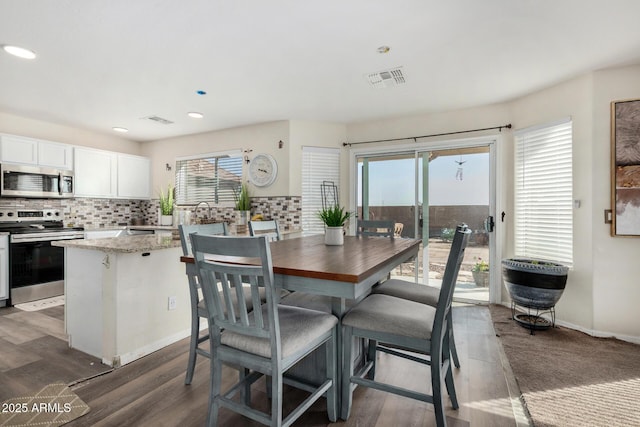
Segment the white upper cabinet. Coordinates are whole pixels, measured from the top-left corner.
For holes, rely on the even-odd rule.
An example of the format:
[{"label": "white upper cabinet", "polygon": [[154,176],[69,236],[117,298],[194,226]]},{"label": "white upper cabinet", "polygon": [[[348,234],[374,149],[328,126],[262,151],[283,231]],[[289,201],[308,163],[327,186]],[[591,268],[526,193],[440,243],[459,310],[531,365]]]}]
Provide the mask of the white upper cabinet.
[{"label": "white upper cabinet", "polygon": [[108,151],[76,147],[74,153],[75,197],[84,197],[112,198],[117,197],[117,153]]},{"label": "white upper cabinet", "polygon": [[47,166],[62,169],[69,170],[73,169],[73,146],[47,141],[38,141],[38,165],[43,166]]},{"label": "white upper cabinet", "polygon": [[118,166],[117,180],[118,182],[117,187],[118,197],[137,199],[149,199],[151,195],[150,181],[151,177],[151,164],[150,159],[145,157],[122,154],[118,154],[117,158]]},{"label": "white upper cabinet", "polygon": [[37,165],[38,158],[37,153],[38,143],[35,139],[11,135],[0,135],[0,160],[4,163],[15,163],[33,165]]},{"label": "white upper cabinet", "polygon": [[52,167],[61,169],[70,170],[73,168],[73,153],[72,146],[54,142],[19,136],[2,134],[0,137],[0,161],[3,163],[9,163]]},{"label": "white upper cabinet", "polygon": [[81,147],[76,147],[74,157],[75,197],[116,198],[149,199],[151,195],[150,186],[151,178],[150,159],[145,157],[137,156]]}]

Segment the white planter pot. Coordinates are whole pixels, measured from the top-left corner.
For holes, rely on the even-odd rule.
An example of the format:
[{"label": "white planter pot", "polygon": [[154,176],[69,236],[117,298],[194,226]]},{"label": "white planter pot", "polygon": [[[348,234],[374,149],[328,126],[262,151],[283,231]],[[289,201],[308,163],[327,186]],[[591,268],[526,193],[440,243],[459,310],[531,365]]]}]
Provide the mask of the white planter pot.
[{"label": "white planter pot", "polygon": [[160,220],[160,225],[165,226],[171,226],[173,222],[173,216],[171,215],[161,215]]},{"label": "white planter pot", "polygon": [[325,230],[325,245],[344,245],[344,231],[342,226],[336,227],[329,227],[327,226]]},{"label": "white planter pot", "polygon": [[246,225],[248,224],[250,211],[248,210],[243,210],[241,211],[237,211],[237,215],[236,220],[237,225]]}]

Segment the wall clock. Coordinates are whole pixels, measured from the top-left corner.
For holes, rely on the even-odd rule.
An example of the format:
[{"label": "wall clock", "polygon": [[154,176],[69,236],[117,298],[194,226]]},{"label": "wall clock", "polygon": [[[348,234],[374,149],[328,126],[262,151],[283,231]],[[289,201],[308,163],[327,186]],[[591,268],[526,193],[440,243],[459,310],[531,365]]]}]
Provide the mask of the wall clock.
[{"label": "wall clock", "polygon": [[268,154],[257,154],[251,161],[249,165],[249,178],[250,182],[259,187],[263,187],[271,185],[275,180],[277,176],[277,164],[274,158]]}]

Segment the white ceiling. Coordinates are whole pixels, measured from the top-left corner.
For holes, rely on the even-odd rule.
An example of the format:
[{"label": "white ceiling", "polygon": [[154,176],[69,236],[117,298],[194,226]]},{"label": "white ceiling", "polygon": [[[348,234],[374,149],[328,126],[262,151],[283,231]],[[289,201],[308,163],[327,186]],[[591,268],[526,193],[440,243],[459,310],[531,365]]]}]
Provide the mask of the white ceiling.
[{"label": "white ceiling", "polygon": [[[19,45],[34,50],[39,56],[33,61],[16,58],[0,51],[0,111],[110,134],[112,126],[128,127],[127,139],[146,141],[274,120],[314,120],[347,123],[390,117],[457,109],[505,101],[592,70],[621,65],[640,63],[640,0],[335,0],[313,1],[291,0],[1,0],[0,5],[0,44]],[[402,65],[406,84],[385,89],[371,88],[364,75]],[[165,126],[142,118],[156,115],[175,123]],[[185,114],[190,111],[203,112],[205,119],[191,119]],[[388,54],[376,53],[381,44],[392,47]],[[196,95],[197,90],[206,90],[207,96]]]}]

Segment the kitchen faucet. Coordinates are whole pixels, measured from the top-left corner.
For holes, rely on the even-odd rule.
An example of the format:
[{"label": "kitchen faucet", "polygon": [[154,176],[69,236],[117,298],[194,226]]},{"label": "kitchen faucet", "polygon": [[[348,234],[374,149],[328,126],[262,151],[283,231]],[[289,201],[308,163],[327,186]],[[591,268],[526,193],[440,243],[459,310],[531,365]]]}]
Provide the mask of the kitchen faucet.
[{"label": "kitchen faucet", "polygon": [[211,217],[211,208],[208,202],[204,201],[201,201],[196,205],[195,212],[197,216],[197,211],[199,207],[201,204],[205,204],[207,206],[208,210],[207,215],[207,219],[210,219]]}]

